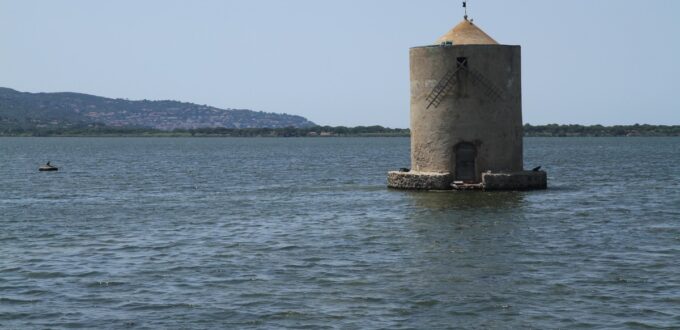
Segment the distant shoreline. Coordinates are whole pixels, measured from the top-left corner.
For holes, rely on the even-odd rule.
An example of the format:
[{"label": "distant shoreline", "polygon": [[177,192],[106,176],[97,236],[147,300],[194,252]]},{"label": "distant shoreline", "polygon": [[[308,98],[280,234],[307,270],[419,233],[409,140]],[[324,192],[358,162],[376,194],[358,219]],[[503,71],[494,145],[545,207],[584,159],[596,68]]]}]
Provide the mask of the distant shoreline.
[{"label": "distant shoreline", "polygon": [[[308,137],[312,138],[335,137],[410,137],[410,129],[388,128],[380,126],[360,126],[354,127],[334,126],[320,126],[300,128],[245,128],[241,129],[221,128],[180,129],[170,131],[142,128],[115,128],[95,125],[83,127],[64,129],[40,129],[6,128],[0,127],[0,137]],[[643,125],[639,124],[610,126],[594,125],[589,126],[579,125],[536,125],[524,124],[524,137],[661,137],[680,136],[680,125]]]}]

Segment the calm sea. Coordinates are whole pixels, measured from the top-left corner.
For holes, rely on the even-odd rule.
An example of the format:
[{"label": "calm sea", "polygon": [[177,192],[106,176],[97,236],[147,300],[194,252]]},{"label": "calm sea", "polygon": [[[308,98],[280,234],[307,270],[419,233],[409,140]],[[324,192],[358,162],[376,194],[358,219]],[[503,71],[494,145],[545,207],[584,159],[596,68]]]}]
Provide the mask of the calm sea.
[{"label": "calm sea", "polygon": [[[680,328],[680,138],[530,138],[525,140],[526,168],[541,165],[549,172],[549,191],[494,193],[420,193],[386,190],[386,170],[409,166],[409,140],[405,138],[305,138],[299,139],[177,138],[1,138],[0,143],[0,328],[170,328],[429,329],[452,328]],[[55,173],[38,173],[37,167],[48,160],[62,169]]]}]

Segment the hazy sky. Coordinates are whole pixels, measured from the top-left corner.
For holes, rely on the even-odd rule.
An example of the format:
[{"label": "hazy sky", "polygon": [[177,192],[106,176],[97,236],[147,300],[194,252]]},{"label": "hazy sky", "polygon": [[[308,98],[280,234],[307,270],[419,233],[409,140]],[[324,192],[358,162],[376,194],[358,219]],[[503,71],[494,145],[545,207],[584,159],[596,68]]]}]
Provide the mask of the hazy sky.
[{"label": "hazy sky", "polygon": [[[302,115],[319,124],[340,125],[383,125],[393,127],[409,127],[409,47],[431,44],[462,19],[461,1],[425,0],[203,0],[199,1],[139,0],[96,1],[90,0],[0,0],[0,86],[33,92],[74,91],[110,97],[136,99],[172,99],[229,108],[240,108]],[[469,0],[470,13],[476,24],[501,43],[522,45],[523,64],[523,96],[524,122],[533,123],[630,124],[635,123],[680,124],[680,1],[575,0],[563,1],[535,0]]]}]

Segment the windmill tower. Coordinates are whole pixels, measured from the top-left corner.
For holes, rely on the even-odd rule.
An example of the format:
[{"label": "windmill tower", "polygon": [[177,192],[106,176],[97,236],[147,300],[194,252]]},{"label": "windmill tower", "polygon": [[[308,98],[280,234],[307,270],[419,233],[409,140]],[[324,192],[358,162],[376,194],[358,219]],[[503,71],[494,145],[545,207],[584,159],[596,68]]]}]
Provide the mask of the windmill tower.
[{"label": "windmill tower", "polygon": [[465,13],[465,19],[437,40],[434,45],[410,48],[411,104],[410,118],[411,124],[411,172],[389,172],[388,185],[393,188],[416,189],[454,189],[458,187],[492,189],[499,176],[516,183],[508,185],[507,189],[546,188],[545,172],[523,171],[523,144],[521,70],[521,46],[499,44],[470,20]]}]

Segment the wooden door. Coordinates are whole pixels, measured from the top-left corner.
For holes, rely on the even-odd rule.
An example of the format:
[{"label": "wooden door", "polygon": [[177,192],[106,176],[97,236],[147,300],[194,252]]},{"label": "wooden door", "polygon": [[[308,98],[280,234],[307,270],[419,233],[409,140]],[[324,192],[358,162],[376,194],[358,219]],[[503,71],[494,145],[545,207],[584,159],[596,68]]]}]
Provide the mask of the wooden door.
[{"label": "wooden door", "polygon": [[463,181],[467,183],[471,183],[476,181],[476,153],[477,155],[476,147],[470,143],[465,142],[458,144],[455,148],[456,163],[455,172],[455,181]]}]

